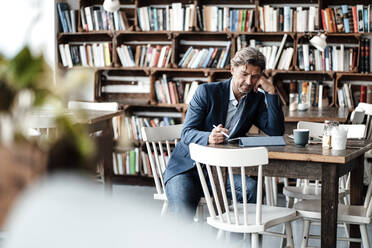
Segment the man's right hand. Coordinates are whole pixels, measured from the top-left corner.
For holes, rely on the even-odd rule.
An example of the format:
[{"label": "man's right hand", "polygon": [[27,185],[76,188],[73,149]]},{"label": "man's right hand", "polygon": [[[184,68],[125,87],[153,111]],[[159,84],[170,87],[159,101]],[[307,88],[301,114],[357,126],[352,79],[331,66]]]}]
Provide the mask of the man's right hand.
[{"label": "man's right hand", "polygon": [[219,124],[218,126],[213,129],[212,130],[208,140],[209,144],[216,144],[223,143],[226,138],[222,132],[223,132],[228,135],[228,129],[224,128],[223,128],[222,124]]}]

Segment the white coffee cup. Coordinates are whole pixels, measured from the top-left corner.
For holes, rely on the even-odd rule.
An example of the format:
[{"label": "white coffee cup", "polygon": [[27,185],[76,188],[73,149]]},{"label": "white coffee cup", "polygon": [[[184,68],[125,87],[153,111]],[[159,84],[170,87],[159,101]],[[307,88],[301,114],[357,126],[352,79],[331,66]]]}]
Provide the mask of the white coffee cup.
[{"label": "white coffee cup", "polygon": [[331,133],[331,145],[333,150],[342,150],[346,149],[347,135],[347,129],[346,129],[342,127],[334,127]]}]

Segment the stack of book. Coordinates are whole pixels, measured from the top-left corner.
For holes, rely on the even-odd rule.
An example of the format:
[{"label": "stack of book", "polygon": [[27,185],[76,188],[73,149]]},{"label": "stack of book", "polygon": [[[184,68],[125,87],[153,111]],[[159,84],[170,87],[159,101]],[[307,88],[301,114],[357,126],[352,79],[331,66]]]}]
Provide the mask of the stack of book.
[{"label": "stack of book", "polygon": [[58,45],[60,57],[61,57],[62,65],[65,67],[72,68],[73,66],[94,67],[108,67],[112,65],[111,52],[112,47],[111,43],[105,42],[101,42],[99,43],[91,43],[87,44],[85,43],[80,45],[64,44],[60,44]]},{"label": "stack of book", "polygon": [[151,6],[147,6],[141,7],[137,9],[139,26],[141,30],[146,31],[154,30],[155,31],[161,30],[186,31],[191,30],[195,17],[195,10],[194,5],[188,5],[183,8],[182,3],[172,3],[172,5],[163,6],[159,7]]},{"label": "stack of book", "polygon": [[208,31],[221,31],[244,32],[251,32],[253,28],[254,20],[254,8],[242,9],[235,9],[227,7],[209,6],[203,6],[202,13],[198,13],[198,23],[202,23],[201,26],[201,30]]},{"label": "stack of book", "polygon": [[162,78],[155,81],[155,86],[156,98],[158,103],[169,104],[175,104],[184,103],[188,104],[191,100],[200,82],[194,81],[190,82],[172,81],[168,81],[166,76],[167,75],[163,74]]},{"label": "stack of book", "polygon": [[298,63],[297,63],[300,70],[311,71],[317,70],[318,71],[353,71],[357,68],[358,47],[344,47],[348,44],[344,44],[328,46],[325,49],[323,53],[317,49],[312,47],[308,44],[303,44],[298,46],[297,59]]},{"label": "stack of book", "polygon": [[307,8],[303,7],[291,8],[288,6],[276,8],[272,7],[268,5],[258,6],[259,22],[259,30],[266,32],[308,32],[315,31],[319,29],[318,18],[318,8],[315,6],[311,6]]},{"label": "stack of book", "polygon": [[189,47],[178,64],[178,67],[187,68],[225,68],[229,63],[230,59],[231,45],[231,41],[228,41],[225,48],[219,47],[220,48],[215,47],[205,48],[199,49],[192,46]]},{"label": "stack of book", "polygon": [[362,4],[358,4],[354,6],[343,5],[331,8],[326,8],[321,10],[321,14],[322,26],[325,31],[330,32],[360,33],[367,32],[372,32],[372,16],[371,18],[372,5],[364,6]]}]

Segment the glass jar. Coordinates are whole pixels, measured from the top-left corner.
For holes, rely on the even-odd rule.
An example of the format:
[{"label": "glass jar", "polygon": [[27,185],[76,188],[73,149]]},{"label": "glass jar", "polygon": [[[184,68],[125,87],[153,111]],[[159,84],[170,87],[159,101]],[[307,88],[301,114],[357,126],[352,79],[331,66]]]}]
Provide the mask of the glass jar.
[{"label": "glass jar", "polygon": [[326,149],[330,149],[331,147],[331,130],[332,126],[331,121],[327,120],[325,120],[324,125],[322,140],[322,147]]},{"label": "glass jar", "polygon": [[293,111],[297,110],[298,104],[298,93],[290,93],[289,98],[289,111]]}]

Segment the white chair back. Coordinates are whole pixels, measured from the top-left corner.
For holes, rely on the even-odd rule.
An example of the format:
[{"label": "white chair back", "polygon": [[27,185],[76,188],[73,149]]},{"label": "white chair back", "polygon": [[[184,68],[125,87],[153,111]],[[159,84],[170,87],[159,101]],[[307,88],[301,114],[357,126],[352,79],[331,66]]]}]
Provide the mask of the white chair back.
[{"label": "white chair back", "polygon": [[108,111],[117,111],[119,108],[119,104],[116,102],[92,102],[74,101],[69,101],[68,104],[68,109],[74,110],[81,109],[91,110]]},{"label": "white chair back", "polygon": [[356,110],[361,110],[363,111],[364,109],[365,114],[368,115],[372,115],[372,104],[360,102],[356,108]]},{"label": "white chair back", "polygon": [[369,183],[369,184],[365,198],[364,204],[364,208],[368,209],[367,210],[366,213],[366,217],[367,217],[371,218],[372,214],[372,202],[371,198],[372,194],[372,182]]},{"label": "white chair back", "polygon": [[323,135],[324,123],[320,123],[303,121],[299,121],[297,125],[297,128],[300,129],[309,129],[309,133],[310,137],[313,137],[318,138],[322,136]]},{"label": "white chair back", "polygon": [[[208,147],[199,145],[194,143],[189,145],[191,158],[196,162],[198,172],[207,204],[210,216],[214,219],[219,221],[222,225],[234,225],[236,228],[243,227],[246,232],[250,230],[257,230],[258,226],[262,225],[262,165],[268,164],[268,150],[264,147],[237,149],[231,149]],[[255,220],[249,222],[254,224],[248,224],[248,211],[245,167],[258,166],[257,197]],[[238,209],[238,206],[232,168],[240,168],[242,183],[242,188],[243,204]],[[233,204],[232,212],[230,214],[226,189],[223,178],[221,168],[227,167],[231,188],[231,192]],[[209,192],[206,179],[201,164],[206,164],[207,176],[209,180],[213,195],[213,199]],[[219,202],[218,191],[222,194],[223,203]],[[213,202],[216,205],[218,213],[218,218],[213,206]],[[215,183],[214,176],[216,172],[218,177],[218,182]],[[226,213],[221,213],[224,207]],[[243,219],[238,217],[243,215]]]},{"label": "white chair back", "polygon": [[181,134],[183,125],[179,124],[180,125],[174,125],[159,127],[142,127],[142,137],[146,144],[147,151],[149,156],[150,164],[154,179],[156,188],[158,194],[165,194],[165,188],[162,174],[165,170],[166,164],[167,163],[163,148],[163,144],[165,141],[167,156],[170,157],[171,153],[171,146],[170,141],[174,141],[176,146],[178,140],[181,138]]},{"label": "white chair back", "polygon": [[[324,123],[320,123],[303,121],[299,121],[297,125],[298,130],[299,129],[309,129],[310,133],[309,132],[310,137],[314,137],[318,138],[322,136],[323,135]],[[365,136],[366,129],[366,125],[362,124],[341,124],[340,127],[342,127],[348,130],[347,137],[349,139],[353,138],[358,139],[364,138]]]}]

